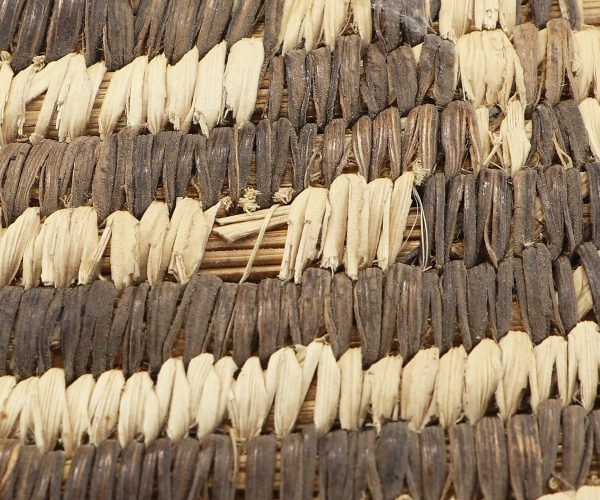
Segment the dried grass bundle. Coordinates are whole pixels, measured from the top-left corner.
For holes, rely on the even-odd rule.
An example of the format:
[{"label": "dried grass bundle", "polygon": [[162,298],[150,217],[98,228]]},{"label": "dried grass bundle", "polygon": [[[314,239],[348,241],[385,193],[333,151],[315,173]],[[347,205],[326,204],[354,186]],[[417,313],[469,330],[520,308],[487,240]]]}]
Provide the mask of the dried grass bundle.
[{"label": "dried grass bundle", "polygon": [[574,66],[576,66],[574,73],[574,80],[577,90],[580,99],[591,96],[596,97],[600,97],[600,30],[591,27],[573,33],[572,36],[574,55]]}]

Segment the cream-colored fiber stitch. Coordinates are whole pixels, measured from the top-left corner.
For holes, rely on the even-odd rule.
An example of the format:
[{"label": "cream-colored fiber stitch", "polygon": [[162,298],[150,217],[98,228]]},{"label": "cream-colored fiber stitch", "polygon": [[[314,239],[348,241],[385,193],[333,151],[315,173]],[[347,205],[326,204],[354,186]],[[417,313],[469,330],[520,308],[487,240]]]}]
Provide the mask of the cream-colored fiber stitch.
[{"label": "cream-colored fiber stitch", "polygon": [[[505,421],[522,405],[523,395],[528,392],[533,411],[549,396],[547,377],[542,375],[549,350],[553,351],[556,382],[564,404],[580,402],[590,412],[597,395],[600,340],[600,331],[594,322],[581,322],[567,335],[568,348],[556,348],[556,337],[549,337],[534,348],[526,333],[511,331],[499,342],[485,338],[468,354],[459,346],[440,356],[437,348],[422,349],[403,366],[402,357],[389,354],[365,370],[361,366],[361,348],[351,348],[336,362],[330,344],[320,338],[306,346],[284,347],[272,354],[266,371],[261,367],[258,357],[251,357],[239,368],[228,355],[216,362],[211,354],[200,354],[191,360],[186,371],[181,358],[171,358],[164,363],[155,382],[144,372],[134,374],[126,380],[120,370],[105,371],[95,382],[90,375],[83,375],[65,388],[63,369],[54,368],[42,375],[17,382],[13,376],[0,377],[0,409],[6,417],[0,423],[0,438],[17,437],[24,441],[32,440],[43,450],[52,449],[57,440],[62,440],[67,454],[72,454],[86,433],[94,445],[116,434],[123,448],[140,435],[148,442],[164,434],[177,443],[194,428],[200,438],[229,421],[238,437],[247,440],[261,433],[270,412],[274,412],[275,431],[280,437],[292,431],[300,413],[310,411],[319,435],[328,432],[339,418],[342,428],[352,430],[371,423],[379,431],[385,421],[401,418],[408,420],[410,427],[419,430],[436,417],[445,428],[465,418],[475,425],[495,403]],[[316,377],[316,398],[313,406],[305,406],[308,388]],[[563,394],[568,371],[569,397]]]}]

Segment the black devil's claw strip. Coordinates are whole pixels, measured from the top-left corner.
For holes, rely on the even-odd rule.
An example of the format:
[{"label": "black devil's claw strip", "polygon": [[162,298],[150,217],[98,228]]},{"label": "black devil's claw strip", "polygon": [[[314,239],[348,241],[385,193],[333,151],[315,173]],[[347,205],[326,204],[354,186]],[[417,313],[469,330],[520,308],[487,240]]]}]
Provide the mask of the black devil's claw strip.
[{"label": "black devil's claw strip", "polygon": [[[538,84],[538,30],[535,25],[529,23],[525,23],[514,27],[513,36],[513,43],[523,69],[523,74],[526,92],[526,101],[529,106],[535,104],[537,98]],[[548,0],[540,0],[544,3]],[[544,27],[546,21],[544,19]]]},{"label": "black devil's claw strip", "polygon": [[477,194],[478,190],[477,181],[477,177],[473,174],[467,174],[464,176],[463,197],[463,206],[462,229],[464,248],[464,258],[465,265],[468,269],[476,264],[479,254],[480,242],[477,237],[477,207],[478,203]]},{"label": "black devil's claw strip", "polygon": [[582,244],[577,248],[577,252],[580,258],[584,268],[593,299],[595,317],[600,319],[600,257],[597,252],[596,248],[590,241]]},{"label": "black devil's claw strip", "polygon": [[232,355],[233,359],[237,366],[242,366],[252,355],[258,349],[257,318],[258,314],[257,301],[257,296],[259,285],[252,283],[243,283],[239,287],[234,313],[234,317],[232,325],[232,340],[233,344]]},{"label": "black devil's claw strip", "polygon": [[439,426],[425,427],[419,435],[420,445],[420,452],[422,467],[422,486],[423,498],[432,499],[441,498],[446,479],[446,454],[445,435],[443,429]]},{"label": "black devil's claw strip", "polygon": [[121,208],[124,199],[125,171],[125,165],[117,163],[118,135],[112,135],[105,140],[100,142],[97,152],[97,158],[96,168],[92,184],[92,199],[93,205],[98,213],[98,220],[103,221],[113,212]]},{"label": "black devil's claw strip", "polygon": [[453,475],[453,482],[456,495],[458,499],[463,500],[472,498],[476,487],[476,475],[477,469],[475,445],[474,432],[474,427],[466,422],[450,426],[449,432],[450,460],[452,465]]},{"label": "black devil's claw strip", "polygon": [[292,133],[290,137],[290,144],[292,155],[293,179],[293,185],[294,195],[296,195],[308,186],[307,173],[310,161],[313,155],[315,147],[317,134],[317,125],[313,123],[309,123],[304,126],[298,135]]},{"label": "black devil's claw strip", "polygon": [[331,282],[331,292],[325,296],[325,304],[324,319],[334,355],[337,359],[350,348],[354,316],[353,309],[352,281],[349,277],[341,273],[337,273],[333,278]]},{"label": "black devil's claw strip", "polygon": [[0,200],[2,204],[3,217],[6,225],[10,224],[16,219],[15,210],[15,202],[14,200],[19,184],[20,177],[23,167],[32,146],[28,144],[8,144],[0,150]]},{"label": "black devil's claw strip", "polygon": [[0,292],[0,376],[7,375],[7,366],[9,347],[10,341],[20,302],[23,291],[22,287],[5,287]]},{"label": "black devil's claw strip", "polygon": [[45,315],[54,295],[54,289],[34,288],[23,293],[18,313],[15,321],[12,358],[13,370],[18,379],[24,379],[33,376],[36,371],[37,358],[36,354],[38,337],[43,333]]},{"label": "black devil's claw strip", "polygon": [[142,283],[137,289],[129,312],[125,329],[121,335],[123,348],[122,359],[124,371],[127,377],[140,370],[142,361],[146,347],[146,337],[147,333],[144,327],[144,322],[146,302],[147,295],[150,287],[147,283]]},{"label": "black devil's claw strip", "polygon": [[101,54],[103,43],[103,33],[106,22],[109,0],[85,0],[84,35],[84,52],[86,65],[89,66],[97,62],[102,59]]},{"label": "black devil's claw strip", "polygon": [[[190,294],[189,303],[186,311],[181,311],[181,307],[176,316],[174,324],[178,323],[178,316],[183,316],[185,333],[184,362],[187,365],[191,359],[202,352],[206,352],[206,347],[208,343],[208,333],[212,314],[217,304],[217,299],[221,291],[223,284],[220,279],[213,276],[196,276],[188,285],[185,294]],[[169,333],[169,337],[176,338],[179,331],[172,328]],[[172,341],[168,343],[172,345]]]},{"label": "black devil's claw strip", "polygon": [[278,279],[272,278],[262,280],[258,286],[257,297],[258,302],[257,307],[258,312],[257,317],[257,324],[259,351],[260,360],[266,363],[271,355],[276,349],[278,335],[281,318],[281,298],[283,291],[283,285]]},{"label": "black devil's claw strip", "polygon": [[587,162],[591,155],[587,134],[580,133],[585,127],[577,102],[572,99],[568,99],[560,102],[555,106],[555,110],[562,137],[569,154],[575,166],[580,168]]},{"label": "black devil's claw strip", "polygon": [[558,441],[561,425],[561,420],[562,404],[559,400],[551,399],[541,403],[538,409],[537,418],[538,429],[540,438],[540,443],[542,470],[542,479],[544,484],[548,484],[548,480],[555,474],[555,465],[558,453]]},{"label": "black devil's claw strip", "polygon": [[571,331],[575,326],[578,320],[577,305],[577,299],[574,286],[573,275],[569,258],[565,256],[560,256],[554,263],[554,282],[557,290],[558,300],[558,307],[562,324],[566,332]]},{"label": "black devil's claw strip", "polygon": [[[275,121],[280,118],[285,79],[285,65],[283,56],[275,56],[270,60],[268,69],[269,73],[269,89],[267,101],[267,118],[271,121]],[[306,62],[306,69],[308,77],[312,79],[311,66],[312,54],[308,54]]]},{"label": "black devil's claw strip", "polygon": [[330,186],[334,179],[342,172],[344,165],[342,161],[345,150],[345,136],[346,122],[340,118],[329,122],[325,128],[321,147],[322,153],[322,172],[326,186]]},{"label": "black devil's claw strip", "polygon": [[444,227],[444,241],[445,247],[443,257],[443,262],[450,260],[452,246],[457,235],[457,226],[460,207],[462,203],[464,186],[464,175],[461,174],[450,179],[447,185],[446,202],[446,209]]},{"label": "black devil's claw strip", "polygon": [[274,56],[274,54],[278,51],[279,45],[278,41],[280,33],[283,13],[284,0],[264,0],[264,23],[263,42],[266,60]]},{"label": "black devil's claw strip", "polygon": [[402,34],[405,42],[412,46],[416,45],[422,42],[428,30],[428,21],[425,15],[425,0],[407,0],[399,4],[401,14],[400,18],[402,30]]},{"label": "black devil's claw strip", "polygon": [[473,339],[470,331],[467,310],[467,280],[466,269],[462,261],[452,261],[443,266],[442,287],[443,321],[442,336],[442,343],[438,346],[442,352],[447,351],[453,344],[455,332],[459,329],[461,335],[462,343],[468,351],[473,347]]},{"label": "black devil's claw strip", "polygon": [[62,199],[70,193],[71,197],[70,199],[72,208],[88,205],[91,199],[92,183],[96,162],[96,152],[100,139],[97,137],[80,137],[73,140],[68,146],[63,156],[61,164],[61,172],[59,180],[59,197]]},{"label": "black devil's claw strip", "polygon": [[562,421],[563,441],[562,450],[563,464],[562,473],[566,481],[577,489],[584,484],[588,474],[592,458],[594,446],[594,435],[590,420],[585,409],[582,407],[572,405],[563,409],[562,414]]},{"label": "black devil's claw strip", "polygon": [[230,151],[232,129],[228,128],[215,128],[211,134],[210,138],[205,141],[199,141],[196,148],[195,161],[196,167],[199,175],[202,195],[203,209],[205,210],[213,206],[219,201],[226,174]]},{"label": "black devil's claw strip", "polygon": [[232,46],[236,42],[250,34],[259,17],[261,4],[264,3],[260,0],[249,0],[251,1],[237,2],[234,6],[226,37],[228,46]]},{"label": "black devil's claw strip", "polygon": [[311,80],[307,65],[307,55],[305,49],[296,49],[285,53],[285,71],[288,94],[288,113],[289,119],[293,126],[297,129],[301,128],[306,122],[306,118],[311,92]]},{"label": "black devil's claw strip", "polygon": [[339,52],[339,56],[341,60],[339,75],[339,86],[338,90],[343,119],[351,126],[360,115],[360,95],[361,39],[359,35],[351,35],[341,37],[337,41],[335,52]]},{"label": "black devil's claw strip", "polygon": [[16,73],[24,69],[31,64],[32,59],[41,52],[46,37],[46,33],[53,2],[52,0],[28,0],[23,10],[20,20],[16,43],[11,64],[12,69]]},{"label": "black devil's claw strip", "polygon": [[66,143],[55,142],[49,144],[48,153],[42,164],[39,174],[39,186],[40,212],[42,216],[48,216],[59,208],[60,198],[60,188],[59,184],[61,167],[63,158],[68,146]]},{"label": "black devil's claw strip", "polygon": [[432,332],[434,344],[438,346],[442,345],[443,329],[442,294],[441,295],[440,280],[436,270],[430,270],[422,274],[422,329],[421,338],[424,339],[429,331]]},{"label": "black devil's claw strip", "polygon": [[59,59],[74,51],[79,41],[83,24],[85,5],[85,0],[65,0],[54,3],[46,40],[46,61],[49,62]]},{"label": "black devil's claw strip", "polygon": [[[50,346],[56,341],[60,341],[60,335],[55,334],[59,332],[60,324],[60,318],[63,306],[63,290],[57,290],[52,299],[45,314],[44,319],[43,326],[37,338],[36,354],[37,359],[36,374],[41,375],[52,367],[52,356]],[[85,346],[89,348],[86,352],[89,356],[90,346]],[[86,293],[85,287],[82,287]]]},{"label": "black devil's claw strip", "polygon": [[217,360],[227,354],[226,348],[229,344],[229,338],[230,326],[232,319],[232,315],[235,305],[238,289],[238,285],[234,283],[223,283],[219,292],[218,298],[213,312],[207,338],[202,350],[204,352],[208,350],[208,343],[212,342],[213,350],[213,357]]},{"label": "black devil's claw strip", "polygon": [[388,74],[385,54],[377,45],[373,44],[368,47],[366,57],[364,62],[365,74],[361,82],[361,95],[363,100],[366,104],[371,118],[387,107],[389,100]]},{"label": "black devil's claw strip", "polygon": [[507,424],[507,441],[511,483],[512,489],[516,496],[522,498],[537,498],[543,494],[542,481],[541,451],[537,424],[535,415],[515,415]]},{"label": "black devil's claw strip", "polygon": [[[124,500],[128,498],[134,498],[138,497],[140,486],[142,468],[142,464],[145,452],[145,447],[143,443],[133,441],[122,450],[120,461],[120,468],[115,493],[117,500]],[[182,442],[182,447],[187,439]]]},{"label": "black devil's claw strip", "polygon": [[504,428],[502,421],[499,417],[484,417],[479,421],[475,427],[475,439],[478,476],[480,487],[483,493],[487,498],[500,500],[506,497],[508,490],[508,461]]},{"label": "black devil's claw strip", "polygon": [[200,58],[204,57],[208,51],[222,40],[228,26],[234,2],[234,0],[207,0],[201,9],[201,15],[199,25],[199,30],[196,43],[199,53]]},{"label": "black devil's claw strip", "polygon": [[199,441],[189,437],[185,437],[177,446],[174,455],[172,475],[172,490],[171,494],[173,499],[183,499],[187,498],[187,494],[192,485],[194,477],[194,470],[197,463],[200,446]]},{"label": "black devil's claw strip", "polygon": [[416,105],[417,95],[419,90],[419,86],[417,72],[417,66],[413,52],[410,47],[404,45],[394,50],[387,55],[387,70],[391,87],[390,90],[395,92],[397,107],[401,115],[405,115]]},{"label": "black devil's claw strip", "polygon": [[0,51],[9,51],[13,42],[14,37],[17,31],[22,12],[26,2],[26,0],[2,0],[0,3]]},{"label": "black devil's claw strip", "polygon": [[166,25],[164,37],[164,52],[170,64],[174,65],[194,46],[200,26],[198,21],[202,11],[202,4],[200,0],[180,0],[176,2],[171,1],[169,5],[168,18]]},{"label": "black devil's claw strip", "polygon": [[92,472],[97,447],[89,445],[83,445],[78,447],[72,459],[71,464],[66,482],[64,496],[68,499],[73,500],[86,498],[87,494],[88,486]]},{"label": "black devil's claw strip", "polygon": [[[92,339],[92,347],[91,351],[92,363],[92,372],[94,376],[98,376],[103,372],[111,368],[108,356],[108,342],[112,325],[113,317],[113,310],[117,295],[116,289],[112,283],[101,281],[95,281],[90,287],[86,299],[82,330]],[[71,314],[75,315],[72,321],[76,321],[78,312],[75,308]]]},{"label": "black devil's claw strip", "polygon": [[[153,198],[160,178],[162,178],[162,182],[165,192],[165,196],[168,207],[171,212],[174,210],[177,197],[177,186],[184,183],[177,178],[181,175],[188,180],[191,176],[193,164],[190,157],[187,163],[182,162],[181,153],[182,139],[182,135],[176,132],[161,132],[155,136],[155,140],[152,146],[151,181],[150,185],[151,195],[150,204]],[[148,150],[145,147],[143,156],[147,157]],[[138,164],[135,168],[143,168],[143,165]],[[154,153],[158,149],[158,156]]]},{"label": "black devil's claw strip", "polygon": [[120,447],[117,441],[111,439],[103,442],[97,447],[95,455],[93,470],[90,480],[90,487],[89,494],[91,499],[98,500],[110,497],[113,495],[120,451]]},{"label": "black devil's claw strip", "polygon": [[119,0],[109,0],[105,28],[103,35],[104,45],[104,57],[108,71],[115,71],[123,67],[133,61],[134,55],[134,16],[130,3]]},{"label": "black devil's claw strip", "polygon": [[361,175],[366,179],[370,179],[371,165],[371,157],[379,154],[378,152],[373,151],[372,145],[373,143],[373,120],[367,115],[363,115],[357,120],[352,129],[353,137],[353,150],[359,173]]},{"label": "black devil's claw strip", "polygon": [[574,79],[572,70],[574,53],[571,30],[569,23],[566,19],[553,19],[548,22],[547,27],[548,38],[547,41],[546,53],[551,56],[547,59],[546,71],[544,84],[546,101],[553,106],[557,104],[560,100],[564,86],[570,87],[571,94],[575,100],[578,100],[577,89],[574,83]]},{"label": "black devil's claw strip", "polygon": [[275,435],[264,435],[253,438],[249,443],[248,458],[246,472],[245,494],[250,498],[261,500],[270,500],[273,496],[273,481],[275,473],[276,457],[276,443],[277,439]]},{"label": "black devil's claw strip", "polygon": [[[311,52],[308,56],[307,70],[310,71],[312,94],[312,99],[315,109],[315,117],[316,123],[319,127],[323,127],[329,120],[328,111],[328,105],[331,85],[332,71],[332,53],[328,47],[321,47]],[[337,87],[337,73],[335,77]],[[336,93],[335,86],[332,92]]]},{"label": "black devil's claw strip", "polygon": [[323,320],[324,300],[331,287],[331,273],[324,269],[307,269],[301,278],[307,280],[308,287],[302,287],[298,301],[299,317],[303,319],[300,324],[302,343],[306,345],[313,340],[318,337],[323,325]]},{"label": "black devil's claw strip", "polygon": [[[473,345],[477,344],[481,339],[486,337],[486,333],[489,331],[492,337],[497,339],[498,335],[496,323],[496,273],[492,265],[488,263],[483,263],[466,270],[467,282],[467,313],[470,333]],[[511,308],[512,306],[512,289],[511,291]]]},{"label": "black devil's claw strip", "polygon": [[381,270],[376,268],[369,268],[359,272],[359,277],[354,289],[354,309],[357,325],[361,339],[361,345],[364,346],[362,352],[364,365],[369,366],[378,359],[381,339],[383,295],[383,274]]},{"label": "black devil's claw strip", "polygon": [[394,0],[383,0],[373,4],[373,19],[375,32],[379,41],[384,51],[388,53],[398,47],[402,39],[401,22],[401,9],[398,8],[398,3]]}]

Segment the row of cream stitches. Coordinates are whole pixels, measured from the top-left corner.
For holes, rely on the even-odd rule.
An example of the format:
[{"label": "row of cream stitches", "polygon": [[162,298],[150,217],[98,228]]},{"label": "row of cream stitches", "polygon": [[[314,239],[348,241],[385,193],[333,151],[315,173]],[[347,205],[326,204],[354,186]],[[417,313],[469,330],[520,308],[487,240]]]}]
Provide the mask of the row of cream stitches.
[{"label": "row of cream stitches", "polygon": [[[181,358],[171,358],[163,364],[155,382],[147,372],[137,372],[126,379],[120,370],[106,371],[95,380],[92,375],[83,375],[67,386],[63,370],[55,367],[42,375],[17,382],[13,376],[0,377],[0,404],[5,417],[0,424],[0,438],[17,437],[25,442],[31,440],[43,450],[53,450],[59,440],[70,457],[86,438],[95,446],[116,434],[123,448],[141,435],[148,444],[163,434],[178,442],[190,432],[202,439],[227,422],[240,439],[250,439],[263,431],[267,418],[272,412],[274,432],[281,437],[294,430],[297,420],[314,423],[318,436],[325,435],[338,420],[342,429],[357,430],[369,422],[379,432],[386,421],[403,419],[415,430],[421,430],[430,422],[438,421],[443,428],[464,420],[476,425],[494,404],[505,421],[526,404],[535,414],[547,399],[558,398],[563,406],[576,401],[588,412],[592,410],[596,399],[600,362],[600,333],[595,322],[581,322],[566,338],[553,337],[534,347],[525,332],[512,331],[497,343],[488,339],[482,341],[467,355],[463,347],[454,347],[440,357],[438,348],[423,349],[404,366],[400,356],[387,356],[366,370],[362,368],[360,348],[351,348],[337,362],[329,345],[321,339],[303,346],[282,348],[272,355],[265,371],[256,357],[250,357],[240,369],[229,356],[215,362],[212,354],[201,354],[191,360],[186,368]],[[305,402],[316,375],[316,393],[310,405]]]},{"label": "row of cream stitches", "polygon": [[[351,126],[365,107],[374,115],[395,101],[402,115],[427,98],[444,107],[458,88],[484,115],[486,108],[498,105],[510,120],[512,142],[512,160],[518,169],[526,157],[522,119],[526,104],[533,104],[543,95],[549,104],[556,104],[561,96],[563,82],[568,81],[576,101],[583,99],[594,82],[595,52],[583,48],[598,45],[598,30],[591,28],[572,34],[567,21],[553,20],[540,32],[531,24],[520,25],[513,46],[503,31],[474,32],[460,38],[455,45],[432,34],[414,48],[400,47],[386,56],[378,46],[371,45],[361,62],[361,40],[358,35],[341,37],[333,53],[325,47],[307,55],[304,49],[288,52],[283,60],[275,58],[272,63],[267,115],[274,119],[281,114],[285,72],[288,82],[288,117],[297,128],[306,122],[307,110],[314,105],[317,123],[321,125],[334,119],[338,92],[343,117]],[[141,56],[113,74],[99,115],[99,134],[103,136],[111,133],[125,112],[127,124],[146,127],[154,134],[168,125],[186,132],[195,121],[205,134],[223,119],[229,109],[238,127],[249,120],[254,112],[264,54],[260,39],[242,39],[230,49],[228,63],[226,42],[220,43],[198,62],[198,49],[193,49],[174,65],[168,64],[165,56]],[[14,76],[8,61],[0,69],[0,95],[2,104],[2,140],[4,144],[22,136],[27,104],[45,93],[32,137],[34,141],[48,134],[55,110],[59,140],[68,140],[86,133],[94,101],[104,74],[102,63],[86,68],[82,55],[70,54],[44,67],[39,61]],[[547,60],[548,67],[538,91],[538,72],[540,64]],[[504,157],[507,168],[511,166],[511,158]],[[361,78],[361,63],[365,73]]]},{"label": "row of cream stitches", "polygon": [[198,200],[180,197],[171,218],[166,203],[154,201],[139,221],[127,211],[115,211],[104,221],[103,230],[99,233],[97,212],[91,207],[58,210],[46,218],[42,224],[38,207],[30,207],[7,228],[3,230],[0,245],[6,254],[0,273],[2,283],[8,284],[20,273],[24,286],[29,289],[40,284],[66,287],[73,283],[87,284],[98,278],[102,270],[102,259],[110,243],[110,275],[117,289],[122,290],[136,281],[144,278],[153,284],[164,278],[167,273],[174,276],[180,283],[186,283],[198,268],[202,260],[220,202],[205,212]]},{"label": "row of cream stitches", "polygon": [[[58,497],[62,486],[66,498],[88,493],[92,499],[108,492],[119,498],[148,498],[154,490],[163,498],[211,497],[217,499],[231,498],[239,487],[249,499],[270,500],[275,490],[283,496],[294,494],[293,498],[312,496],[317,488],[321,498],[335,498],[342,490],[355,499],[393,500],[408,492],[413,498],[437,499],[448,493],[459,500],[467,500],[477,495],[500,500],[511,494],[518,498],[590,500],[597,498],[600,486],[584,486],[590,472],[594,440],[592,428],[599,422],[599,411],[588,418],[581,407],[547,404],[538,415],[522,414],[511,417],[505,425],[496,417],[485,417],[475,426],[460,424],[449,428],[448,437],[440,426],[430,426],[419,433],[409,430],[405,422],[387,422],[378,434],[373,428],[355,431],[337,430],[318,438],[313,425],[279,439],[273,434],[258,436],[239,446],[229,435],[215,433],[198,440],[189,436],[175,443],[168,438],[160,438],[147,445],[133,440],[123,449],[117,439],[107,439],[97,446],[83,445],[73,455],[65,472],[66,455],[63,450],[41,451],[34,445],[21,445],[17,439],[0,439],[0,456],[11,456],[0,464],[0,472],[6,479],[2,492],[20,498],[43,498],[46,493]],[[112,471],[108,474],[93,474],[98,469]]]},{"label": "row of cream stitches", "polygon": [[[279,278],[300,282],[305,267],[318,261],[322,267],[336,270],[343,265],[347,275],[356,280],[359,270],[375,265],[384,270],[398,261],[419,263],[424,266],[434,263],[438,268],[455,259],[462,259],[468,269],[482,262],[491,262],[496,268],[502,260],[513,255],[521,256],[525,250],[540,242],[545,244],[551,261],[563,255],[571,256],[584,240],[583,200],[590,199],[591,223],[591,239],[598,247],[600,236],[597,213],[600,203],[596,195],[600,171],[597,163],[585,164],[585,171],[554,165],[544,169],[525,168],[511,178],[501,169],[483,168],[478,175],[460,174],[450,178],[441,171],[424,181],[424,189],[418,189],[422,181],[422,171],[407,171],[393,181],[385,177],[368,182],[360,174],[339,174],[329,188],[310,186],[299,194],[289,206],[288,227]],[[463,244],[455,243],[459,237]]]}]

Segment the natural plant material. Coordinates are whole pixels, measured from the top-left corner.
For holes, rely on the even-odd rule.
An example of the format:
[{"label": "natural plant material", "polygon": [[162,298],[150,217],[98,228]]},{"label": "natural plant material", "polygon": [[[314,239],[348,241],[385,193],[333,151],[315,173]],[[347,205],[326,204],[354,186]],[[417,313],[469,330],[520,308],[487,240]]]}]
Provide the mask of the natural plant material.
[{"label": "natural plant material", "polygon": [[168,116],[166,107],[167,97],[167,60],[165,55],[161,53],[150,60],[145,75],[144,92],[147,96],[147,108],[146,112],[147,118],[147,128],[151,134],[156,134],[162,131],[168,122]]},{"label": "natural plant material", "polygon": [[525,129],[524,110],[521,101],[515,100],[508,103],[505,118],[500,125],[501,155],[503,165],[506,169],[510,169],[511,177],[524,167],[527,158],[529,154],[531,145]]},{"label": "natural plant material", "polygon": [[499,30],[492,31],[476,31],[461,37],[456,44],[456,51],[458,62],[458,69],[465,97],[472,102],[476,108],[485,103],[489,106],[499,105],[502,109],[506,109],[512,95],[513,85],[516,93],[521,102],[526,102],[526,91],[522,67],[514,48],[505,34]]},{"label": "natural plant material", "polygon": [[[36,57],[30,65],[20,71],[14,75],[10,81],[10,89],[6,98],[5,102],[0,131],[0,144],[6,144],[11,142],[15,142],[18,137],[23,135],[23,128],[25,121],[25,113],[31,86],[35,75],[43,66],[43,57]],[[11,67],[14,71],[18,71],[14,64],[14,60],[10,62]]]},{"label": "natural plant material", "polygon": [[571,94],[575,100],[579,100],[579,96],[575,85],[573,73],[574,64],[574,52],[571,31],[568,22],[564,19],[555,19],[548,22],[547,33],[547,41],[546,54],[547,62],[545,82],[545,96],[547,101],[552,105],[558,104],[562,93],[563,86],[568,85],[571,89]]},{"label": "natural plant material", "polygon": [[59,96],[65,83],[65,79],[68,73],[73,54],[68,54],[63,57],[55,61],[51,62],[40,71],[34,75],[27,97],[27,103],[43,94],[45,94],[42,106],[38,115],[34,132],[29,139],[34,143],[47,136],[51,121],[52,116],[56,109]]},{"label": "natural plant material", "polygon": [[100,136],[103,139],[112,134],[117,123],[126,108],[129,93],[134,71],[136,67],[135,63],[130,63],[115,72],[109,84],[109,87],[104,98],[98,119]]},{"label": "natural plant material", "polygon": [[100,61],[86,68],[84,55],[76,54],[72,59],[67,73],[66,82],[61,88],[57,104],[58,111],[57,124],[59,140],[70,140],[86,134],[89,120],[95,99],[99,88],[106,71],[106,66],[104,62]]},{"label": "natural plant material", "polygon": [[224,86],[226,94],[226,108],[231,109],[235,123],[239,126],[250,120],[255,107],[260,75],[264,59],[264,47],[260,38],[244,38],[232,46],[230,50],[224,77]]},{"label": "natural plant material", "polygon": [[175,130],[187,133],[192,122],[194,111],[193,100],[198,68],[199,68],[198,58],[198,50],[195,46],[185,54],[176,64],[167,66],[166,73],[166,83],[167,93],[165,109],[170,123],[172,124]]},{"label": "natural plant material", "polygon": [[587,134],[591,151],[596,160],[600,159],[600,104],[595,98],[586,98],[579,103],[579,109]]},{"label": "natural plant material", "polygon": [[193,116],[194,123],[198,123],[204,135],[208,136],[211,130],[218,124],[222,117],[225,99],[224,92],[224,84],[225,62],[227,50],[227,43],[224,41],[211,49],[199,62],[194,93],[193,102],[194,107]]}]

